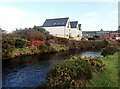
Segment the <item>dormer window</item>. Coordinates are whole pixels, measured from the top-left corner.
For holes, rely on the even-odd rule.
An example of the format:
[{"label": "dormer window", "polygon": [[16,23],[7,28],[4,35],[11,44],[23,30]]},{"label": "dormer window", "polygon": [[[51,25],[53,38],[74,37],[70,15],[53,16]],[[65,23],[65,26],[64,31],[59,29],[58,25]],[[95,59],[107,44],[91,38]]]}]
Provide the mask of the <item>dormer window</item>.
[{"label": "dormer window", "polygon": [[60,25],[60,23],[57,23],[57,25]]},{"label": "dormer window", "polygon": [[53,24],[56,25],[56,23]]}]

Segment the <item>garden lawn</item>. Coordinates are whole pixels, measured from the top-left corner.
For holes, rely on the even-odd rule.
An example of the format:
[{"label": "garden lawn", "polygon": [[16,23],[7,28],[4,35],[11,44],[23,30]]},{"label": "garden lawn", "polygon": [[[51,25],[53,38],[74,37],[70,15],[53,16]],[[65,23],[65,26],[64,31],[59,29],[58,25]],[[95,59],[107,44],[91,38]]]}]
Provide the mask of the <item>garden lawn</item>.
[{"label": "garden lawn", "polygon": [[118,65],[118,54],[120,54],[120,52],[118,53],[116,53],[112,55],[109,55],[105,57],[103,57],[103,60],[106,65],[106,69],[104,71],[100,72],[99,72],[96,74],[95,75],[88,83],[87,81],[86,87],[118,87],[118,68],[119,70]]}]

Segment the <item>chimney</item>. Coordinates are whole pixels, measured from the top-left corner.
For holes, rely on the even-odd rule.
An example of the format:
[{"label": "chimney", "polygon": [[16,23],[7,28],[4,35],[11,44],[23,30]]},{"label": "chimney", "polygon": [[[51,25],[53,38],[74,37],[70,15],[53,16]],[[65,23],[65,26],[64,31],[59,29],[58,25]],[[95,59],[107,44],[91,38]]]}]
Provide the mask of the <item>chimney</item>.
[{"label": "chimney", "polygon": [[79,30],[83,30],[81,28],[81,24],[78,24],[78,25]]}]

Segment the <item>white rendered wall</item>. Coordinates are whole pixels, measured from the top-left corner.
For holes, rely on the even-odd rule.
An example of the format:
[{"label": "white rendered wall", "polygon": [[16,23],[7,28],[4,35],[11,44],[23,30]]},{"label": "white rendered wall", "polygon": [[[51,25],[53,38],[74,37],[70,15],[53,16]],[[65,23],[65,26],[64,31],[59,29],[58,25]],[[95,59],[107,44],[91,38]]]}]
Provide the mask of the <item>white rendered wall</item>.
[{"label": "white rendered wall", "polygon": [[[77,24],[77,28],[71,28],[70,24],[70,20],[68,18],[68,22],[67,20],[66,26],[62,26],[52,27],[43,27],[49,32],[51,32],[49,33],[55,36],[65,38],[69,38],[69,34],[71,37],[73,37],[74,40],[81,40],[82,38],[82,31],[78,30],[78,26]],[[79,38],[78,36],[79,34]],[[72,35],[70,35],[70,34],[71,34]]]},{"label": "white rendered wall", "polygon": [[79,39],[81,40],[83,35],[82,36],[82,31],[79,30],[79,37],[80,35]]},{"label": "white rendered wall", "polygon": [[[66,32],[65,26],[60,26],[56,27],[43,27],[49,32],[51,32],[49,33],[55,36],[64,38],[68,38],[69,36],[68,32]],[[68,35],[68,36],[67,37],[67,35]]]},{"label": "white rendered wall", "polygon": [[68,18],[68,20],[65,27],[66,31],[65,29],[65,33],[69,39],[70,32],[71,34],[70,29],[71,29],[70,20]]},{"label": "white rendered wall", "polygon": [[79,33],[78,32],[76,28],[71,28],[70,31],[71,33],[71,37],[75,37],[78,36]]},{"label": "white rendered wall", "polygon": [[70,30],[71,26],[70,28],[70,21],[69,18],[66,24],[66,26],[62,26],[50,27],[43,27],[49,32],[51,32],[49,33],[55,36],[65,38],[69,38]]},{"label": "white rendered wall", "polygon": [[[76,28],[71,28],[70,33],[71,31],[71,38],[72,36],[74,40],[81,40],[82,38],[82,31],[81,31]],[[78,36],[79,34],[79,38]]]}]

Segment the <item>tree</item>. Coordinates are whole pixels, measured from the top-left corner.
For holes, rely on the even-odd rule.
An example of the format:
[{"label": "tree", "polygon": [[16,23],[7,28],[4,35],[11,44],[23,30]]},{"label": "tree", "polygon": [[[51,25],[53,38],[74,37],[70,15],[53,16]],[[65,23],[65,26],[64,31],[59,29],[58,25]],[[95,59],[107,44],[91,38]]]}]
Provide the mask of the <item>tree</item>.
[{"label": "tree", "polygon": [[39,31],[45,35],[46,36],[46,40],[49,40],[50,38],[51,37],[49,32],[41,26],[34,26],[33,28]]},{"label": "tree", "polygon": [[41,32],[42,33],[46,33],[47,32],[43,27],[39,26],[34,26],[33,28]]}]

